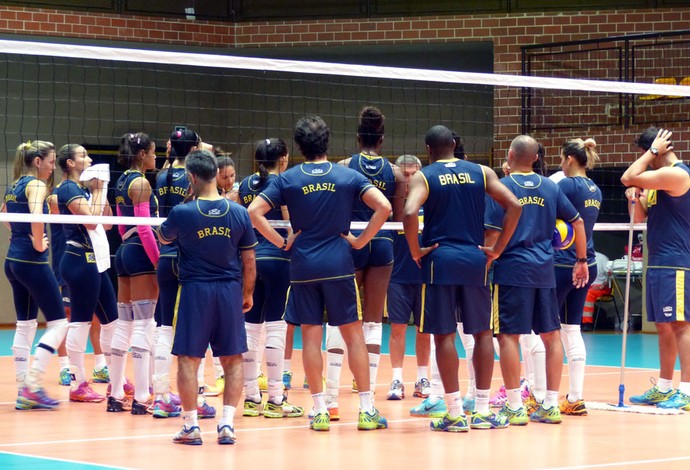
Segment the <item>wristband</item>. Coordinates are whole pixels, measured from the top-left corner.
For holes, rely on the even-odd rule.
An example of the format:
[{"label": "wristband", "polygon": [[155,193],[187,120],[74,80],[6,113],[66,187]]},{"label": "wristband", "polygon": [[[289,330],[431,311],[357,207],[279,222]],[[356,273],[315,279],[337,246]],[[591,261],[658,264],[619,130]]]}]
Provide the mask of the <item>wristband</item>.
[{"label": "wristband", "polygon": [[287,250],[288,243],[288,239],[286,238],[284,238],[282,247],[281,248],[283,251]]},{"label": "wristband", "polygon": [[576,263],[587,263],[588,261],[588,259],[586,258],[576,258]]}]

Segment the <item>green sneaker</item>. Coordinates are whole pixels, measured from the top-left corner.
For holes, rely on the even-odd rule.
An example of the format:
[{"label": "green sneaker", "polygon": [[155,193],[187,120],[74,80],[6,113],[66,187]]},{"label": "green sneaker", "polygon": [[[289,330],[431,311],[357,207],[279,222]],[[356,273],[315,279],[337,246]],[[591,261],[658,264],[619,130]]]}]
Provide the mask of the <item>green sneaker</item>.
[{"label": "green sneaker", "polygon": [[492,411],[485,415],[475,411],[470,415],[470,428],[475,429],[502,429],[508,427],[510,423],[506,415],[498,414],[494,414]]},{"label": "green sneaker", "polygon": [[94,369],[93,374],[92,381],[95,383],[110,383],[109,371],[107,365],[99,369]]},{"label": "green sneaker", "polygon": [[382,417],[379,412],[375,407],[373,413],[362,411],[359,412],[358,425],[358,430],[368,430],[385,429],[389,426],[386,418]]},{"label": "green sneaker", "polygon": [[310,429],[317,431],[330,431],[330,417],[328,412],[321,412],[316,414],[310,423]]},{"label": "green sneaker", "polygon": [[676,393],[676,389],[672,389],[666,392],[661,392],[655,384],[652,388],[646,391],[641,395],[636,395],[630,397],[629,401],[634,404],[649,405],[656,405],[663,402],[668,400]]},{"label": "green sneaker", "polygon": [[456,432],[468,432],[469,428],[466,416],[464,414],[457,417],[452,417],[447,412],[444,416],[437,420],[431,421],[430,426],[431,430],[435,431]]},{"label": "green sneaker", "polygon": [[256,417],[260,415],[262,410],[261,406],[261,402],[255,402],[251,400],[245,400],[243,408],[242,416],[251,417]]},{"label": "green sneaker", "polygon": [[667,409],[679,409],[686,410],[690,409],[690,396],[684,393],[679,390],[677,390],[675,394],[673,394],[671,398],[660,402],[656,405],[658,408]]},{"label": "green sneaker", "polygon": [[70,369],[68,368],[64,368],[60,370],[60,371],[58,384],[64,386],[70,386],[71,384],[71,376]]},{"label": "green sneaker", "polygon": [[528,424],[529,420],[526,410],[524,406],[522,406],[518,409],[514,409],[510,407],[506,402],[499,412],[499,415],[503,415],[507,418],[510,425],[517,426],[522,426]]},{"label": "green sneaker", "polygon": [[274,404],[269,399],[264,406],[263,413],[265,418],[282,418],[284,417],[289,418],[300,417],[304,415],[304,408],[289,404],[284,398],[282,404]]},{"label": "green sneaker", "polygon": [[546,409],[542,403],[536,411],[530,414],[530,420],[536,422],[540,422],[548,424],[560,424],[562,421],[561,414],[558,406],[552,406]]}]

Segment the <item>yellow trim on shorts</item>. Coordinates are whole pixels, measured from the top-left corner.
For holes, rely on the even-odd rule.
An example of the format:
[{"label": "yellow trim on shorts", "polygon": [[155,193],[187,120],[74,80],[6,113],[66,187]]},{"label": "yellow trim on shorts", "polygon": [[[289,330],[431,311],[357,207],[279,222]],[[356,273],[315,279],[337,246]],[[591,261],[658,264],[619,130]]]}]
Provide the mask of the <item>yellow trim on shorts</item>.
[{"label": "yellow trim on shorts", "polygon": [[281,317],[281,320],[285,320],[285,316],[289,299],[290,297],[291,289],[291,285],[289,285],[287,290],[286,293],[284,308],[283,313]]},{"label": "yellow trim on shorts", "polygon": [[493,330],[494,334],[500,334],[499,309],[498,292],[499,288],[498,284],[493,286],[492,312],[490,324],[491,329]]},{"label": "yellow trim on shorts", "polygon": [[178,291],[177,289],[176,299],[174,307],[174,315],[172,324],[173,332],[173,338],[176,329],[176,325],[177,321],[179,305],[180,301],[181,291],[181,285],[178,285]]},{"label": "yellow trim on shorts", "polygon": [[353,278],[352,282],[354,282],[355,286],[356,298],[357,312],[357,316],[359,321],[362,321],[363,317],[360,295],[359,289],[355,278]]},{"label": "yellow trim on shorts", "polygon": [[684,290],[685,284],[685,270],[677,270],[675,279],[676,283],[676,321],[685,321],[685,314],[684,310],[685,302],[685,294]]},{"label": "yellow trim on shorts", "polygon": [[425,311],[426,291],[426,283],[422,283],[421,300],[421,306],[420,319],[419,332],[422,333],[424,332]]}]

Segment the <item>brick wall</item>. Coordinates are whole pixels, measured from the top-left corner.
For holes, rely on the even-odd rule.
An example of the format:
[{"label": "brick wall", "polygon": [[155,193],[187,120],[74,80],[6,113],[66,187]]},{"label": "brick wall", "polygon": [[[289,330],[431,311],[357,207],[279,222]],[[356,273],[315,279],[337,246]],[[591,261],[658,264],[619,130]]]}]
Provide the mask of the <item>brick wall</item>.
[{"label": "brick wall", "polygon": [[[477,41],[494,41],[494,69],[496,73],[521,74],[520,45],[597,38],[637,33],[683,30],[690,24],[690,8],[678,9],[635,10],[573,13],[543,13],[401,18],[275,22],[260,22],[232,24],[145,17],[122,16],[98,13],[66,13],[59,10],[0,7],[0,33],[107,40],[127,40],[150,43],[230,48],[264,47],[318,46],[370,43],[381,44],[423,42]],[[619,127],[596,128],[565,132],[534,133],[545,144],[551,163],[556,163],[559,146],[565,139],[573,137],[595,137],[604,163],[630,162],[631,142],[644,126],[634,127],[626,130]],[[497,88],[495,95],[495,138],[494,155],[498,164],[505,155],[511,139],[520,132],[520,89]],[[674,135],[677,149],[682,151],[690,147],[690,131],[683,131],[675,124],[677,131]]]}]

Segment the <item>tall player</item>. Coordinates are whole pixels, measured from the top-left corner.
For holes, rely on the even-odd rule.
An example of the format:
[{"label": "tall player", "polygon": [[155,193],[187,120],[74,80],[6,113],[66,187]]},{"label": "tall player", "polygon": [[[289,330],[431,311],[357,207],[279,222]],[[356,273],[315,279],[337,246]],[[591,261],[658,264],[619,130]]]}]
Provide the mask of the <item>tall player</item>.
[{"label": "tall player", "polygon": [[[329,431],[330,419],[323,392],[321,343],[323,314],[326,309],[329,324],[339,327],[348,350],[348,362],[359,388],[360,406],[358,429],[369,430],[387,428],[387,422],[374,407],[369,381],[368,356],[363,334],[351,250],[363,248],[380,229],[391,213],[391,205],[382,193],[361,174],[328,161],[327,153],[330,140],[330,130],[321,117],[308,115],[298,121],[293,137],[307,161],[288,170],[254,200],[249,208],[254,226],[268,241],[285,250],[292,248],[290,272],[291,284],[285,318],[289,323],[301,324],[303,339],[303,363],[314,402],[314,417],[309,426],[316,431]],[[269,224],[266,215],[272,208],[288,206],[294,234],[286,239]],[[367,226],[358,237],[349,233],[350,219],[355,201],[361,200],[374,212]]]},{"label": "tall player", "polygon": [[[516,230],[504,252],[494,266],[494,331],[498,336],[500,347],[500,363],[508,398],[500,414],[508,418],[512,425],[525,425],[530,420],[554,424],[561,423],[558,398],[563,359],[554,268],[552,238],[557,217],[572,223],[575,232],[576,262],[572,272],[572,281],[579,289],[588,283],[588,272],[584,224],[578,213],[555,183],[534,172],[532,165],[538,157],[538,143],[530,136],[520,135],[512,141],[508,155],[510,174],[501,180],[518,198],[522,207],[522,214]],[[547,393],[543,402],[528,418],[521,398],[520,379],[519,336],[533,331],[541,336],[546,352]],[[492,203],[487,215],[487,228],[501,230],[503,210]]]},{"label": "tall player", "polygon": [[159,239],[165,244],[176,240],[179,248],[179,276],[181,285],[177,304],[175,337],[172,352],[178,356],[178,386],[183,408],[184,425],[172,440],[177,444],[202,445],[201,432],[198,423],[196,395],[198,389],[197,370],[210,342],[214,356],[220,357],[226,379],[223,395],[223,415],[217,427],[217,443],[225,445],[235,443],[234,416],[241,394],[242,384],[242,355],[247,349],[243,313],[251,309],[256,270],[254,248],[257,242],[246,209],[222,197],[216,190],[217,163],[214,155],[205,150],[197,150],[188,155],[185,163],[196,199],[192,202],[174,207],[160,228]]},{"label": "tall player", "polygon": [[[489,409],[489,391],[493,368],[493,347],[491,325],[491,299],[487,276],[487,262],[499,256],[511,237],[520,216],[520,206],[517,200],[489,168],[453,157],[455,145],[451,130],[438,124],[430,129],[424,138],[431,164],[412,177],[408,196],[404,208],[403,226],[412,258],[421,264],[424,284],[423,297],[423,314],[420,324],[420,331],[433,334],[436,347],[436,357],[445,395],[448,412],[439,419],[431,422],[430,427],[434,431],[462,432],[468,430],[467,419],[464,414],[458,379],[458,356],[455,344],[455,336],[458,320],[456,311],[460,311],[465,332],[475,337],[475,347],[473,357],[477,385],[476,408],[471,416],[470,427],[480,429],[502,428],[508,425],[506,418],[494,415]],[[484,241],[484,217],[487,194],[506,210],[502,221],[505,229],[492,247],[480,247]],[[424,205],[424,225],[421,248],[418,238],[418,211]]]},{"label": "tall player", "polygon": [[[643,132],[636,143],[645,151],[626,171],[621,178],[622,183],[627,186],[626,195],[630,203],[635,203],[634,211],[635,222],[640,222],[647,218],[648,250],[648,261],[646,269],[646,304],[648,319],[655,322],[658,333],[660,364],[659,379],[654,387],[640,395],[630,397],[631,403],[656,405],[663,408],[680,408],[690,411],[690,327],[687,313],[690,306],[690,288],[687,274],[690,266],[690,168],[681,161],[673,150],[670,131],[651,127]],[[676,357],[680,358],[681,375],[679,389],[675,390],[672,382]]]}]

